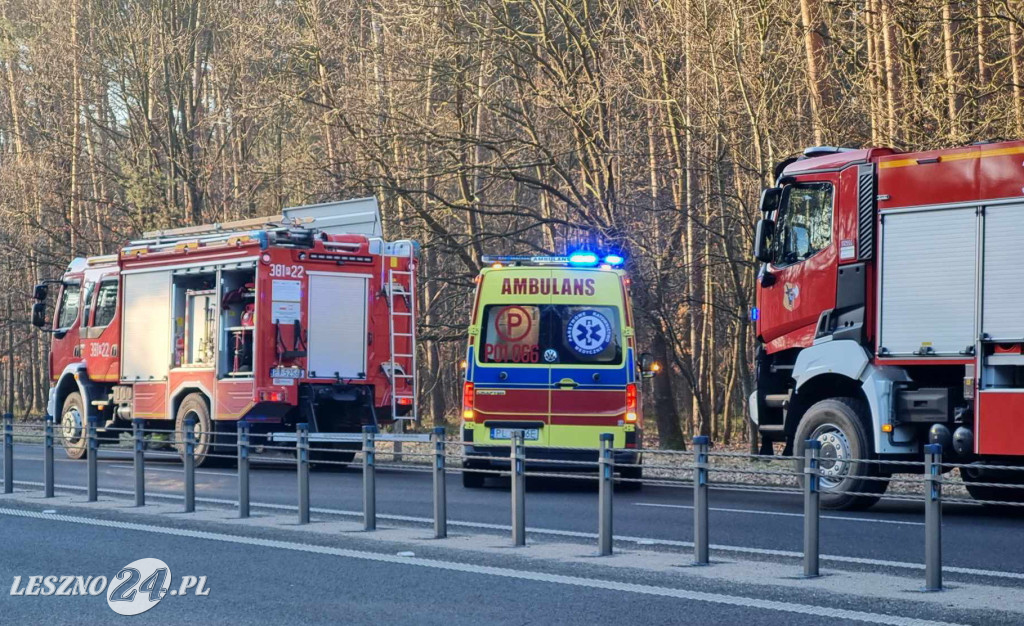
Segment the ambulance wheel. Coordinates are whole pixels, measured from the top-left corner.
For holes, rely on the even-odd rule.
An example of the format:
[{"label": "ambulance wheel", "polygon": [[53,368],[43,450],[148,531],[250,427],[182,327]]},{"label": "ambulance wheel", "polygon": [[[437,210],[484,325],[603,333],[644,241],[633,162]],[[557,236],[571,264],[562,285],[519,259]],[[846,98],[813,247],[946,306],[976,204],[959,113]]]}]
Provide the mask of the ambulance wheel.
[{"label": "ambulance wheel", "polygon": [[86,456],[87,449],[86,416],[83,402],[80,394],[75,392],[68,395],[64,401],[59,425],[61,443],[68,458],[78,460]]},{"label": "ambulance wheel", "polygon": [[[643,476],[643,467],[625,467],[620,472],[620,477],[627,480],[620,482],[617,485],[620,490],[633,492],[641,490],[643,485],[641,482],[632,482],[642,480]],[[638,458],[637,463],[640,462]]]},{"label": "ambulance wheel", "polygon": [[863,401],[855,398],[832,398],[817,402],[806,411],[796,430],[794,452],[798,471],[803,471],[805,449],[807,439],[818,440],[821,444],[819,465],[822,475],[820,482],[821,489],[820,504],[824,509],[866,509],[877,502],[888,486],[888,481],[872,479],[882,477],[878,464],[852,462],[857,459],[870,459],[870,442],[865,425],[869,416],[867,407]]},{"label": "ambulance wheel", "polygon": [[[998,485],[1019,485],[1024,484],[1024,471],[984,469],[973,465],[961,470],[962,477],[965,482],[975,482],[994,483],[994,485],[976,485],[964,484],[965,488],[974,500],[995,502],[1018,503],[1024,502],[1024,489],[1012,487],[1002,487]],[[990,506],[998,507],[1000,504],[991,504]]]},{"label": "ambulance wheel", "polygon": [[174,446],[183,460],[185,452],[184,435],[187,422],[191,418],[194,423],[193,430],[195,443],[194,448],[195,466],[210,465],[213,460],[208,455],[212,453],[214,436],[213,427],[208,405],[204,396],[198,393],[191,393],[183,399],[177,411],[175,421]]},{"label": "ambulance wheel", "polygon": [[462,474],[462,482],[464,488],[483,488],[486,475],[482,473],[469,471],[469,468],[464,468]]}]

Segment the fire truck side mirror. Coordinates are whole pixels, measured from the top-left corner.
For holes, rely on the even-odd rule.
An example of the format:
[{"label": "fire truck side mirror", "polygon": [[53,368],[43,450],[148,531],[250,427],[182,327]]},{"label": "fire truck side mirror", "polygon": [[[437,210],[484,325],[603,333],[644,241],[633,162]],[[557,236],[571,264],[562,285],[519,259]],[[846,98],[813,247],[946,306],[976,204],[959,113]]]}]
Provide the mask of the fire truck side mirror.
[{"label": "fire truck side mirror", "polygon": [[759,207],[762,213],[768,213],[777,210],[779,207],[782,194],[782,187],[773,187],[771,188],[767,188],[762,191]]},{"label": "fire truck side mirror", "polygon": [[36,301],[45,301],[48,297],[48,287],[45,283],[41,283],[34,286],[33,297]]},{"label": "fire truck side mirror", "polygon": [[774,222],[766,218],[761,218],[757,223],[755,233],[755,237],[753,253],[754,258],[762,262],[766,262],[770,261],[770,239],[774,231]]},{"label": "fire truck side mirror", "polygon": [[46,305],[44,301],[37,301],[32,308],[32,325],[41,329],[46,326]]}]

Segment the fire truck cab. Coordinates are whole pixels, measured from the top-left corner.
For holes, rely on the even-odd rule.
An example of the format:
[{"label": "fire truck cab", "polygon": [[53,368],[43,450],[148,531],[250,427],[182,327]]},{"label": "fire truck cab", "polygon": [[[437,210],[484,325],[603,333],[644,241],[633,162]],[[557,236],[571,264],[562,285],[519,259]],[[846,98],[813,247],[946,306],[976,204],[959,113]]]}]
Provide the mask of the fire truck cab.
[{"label": "fire truck cab", "polygon": [[[330,433],[358,432],[362,425],[416,418],[415,338],[417,245],[410,241],[384,242],[376,202],[372,199],[292,208],[277,217],[151,233],[108,256],[72,260],[61,279],[36,286],[33,324],[51,334],[49,412],[58,421],[63,446],[71,459],[84,456],[86,419],[96,417],[99,440],[114,441],[133,418],[145,420],[148,429],[182,429],[188,419],[195,422],[197,462],[216,452],[232,453],[238,420],[248,422],[257,441],[261,434],[292,430],[298,422],[308,423],[312,439],[340,449],[352,444],[330,443]],[[52,323],[45,321],[50,284],[58,288]]]},{"label": "fire truck cab", "polygon": [[[750,398],[750,412],[760,431],[763,453],[772,453],[772,442],[785,442],[786,453],[802,455],[806,439],[816,439],[822,443],[823,505],[835,508],[866,507],[875,502],[888,484],[874,479],[884,472],[878,464],[846,462],[851,459],[922,460],[923,443],[941,443],[946,461],[961,463],[984,461],[1018,465],[1024,458],[1024,296],[1019,284],[1020,243],[1024,238],[1024,141],[1014,141],[905,154],[889,148],[858,149],[814,148],[776,167],[777,186],[763,192],[753,254],[761,264],[757,280],[757,306],[753,311],[757,331],[756,388]],[[979,499],[1022,497],[1021,491],[978,486],[968,488]],[[1010,473],[968,468],[969,479],[997,483],[1012,480]]]},{"label": "fire truck cab", "polygon": [[[560,464],[556,461],[596,461],[600,434],[612,433],[615,462],[639,465],[642,445],[642,405],[638,387],[642,376],[653,375],[654,367],[648,355],[636,355],[629,279],[620,268],[622,257],[585,252],[563,257],[484,257],[487,266],[479,275],[469,334],[463,397],[463,439],[467,444],[465,470],[508,467],[512,431],[523,430],[529,467],[549,466],[558,471],[593,469],[597,466]],[[486,473],[463,471],[466,487],[482,487]],[[640,466],[620,468],[622,478],[639,479],[642,475]],[[628,482],[627,486],[639,488],[640,483]]]}]

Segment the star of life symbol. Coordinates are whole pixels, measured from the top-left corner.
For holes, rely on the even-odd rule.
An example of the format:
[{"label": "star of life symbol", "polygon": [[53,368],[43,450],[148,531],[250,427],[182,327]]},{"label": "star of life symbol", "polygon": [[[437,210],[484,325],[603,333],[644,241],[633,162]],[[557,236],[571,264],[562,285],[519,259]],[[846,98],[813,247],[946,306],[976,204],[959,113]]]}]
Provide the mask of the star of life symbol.
[{"label": "star of life symbol", "polygon": [[584,310],[574,315],[567,325],[567,338],[570,345],[576,352],[586,355],[594,355],[600,353],[607,347],[611,340],[612,331],[610,322],[603,314],[594,310]]}]

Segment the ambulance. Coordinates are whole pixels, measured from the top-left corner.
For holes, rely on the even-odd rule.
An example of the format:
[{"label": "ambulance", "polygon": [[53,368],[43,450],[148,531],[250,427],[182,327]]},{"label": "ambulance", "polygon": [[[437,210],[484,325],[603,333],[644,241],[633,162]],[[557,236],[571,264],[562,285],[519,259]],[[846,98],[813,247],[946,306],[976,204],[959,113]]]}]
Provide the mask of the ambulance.
[{"label": "ambulance", "polygon": [[[472,469],[508,469],[512,432],[523,431],[528,469],[595,471],[601,433],[612,433],[615,463],[639,465],[642,445],[642,412],[639,382],[657,369],[649,355],[636,353],[633,315],[630,302],[630,280],[622,269],[622,256],[579,252],[564,257],[484,256],[485,267],[478,276],[465,363],[462,433],[466,449],[463,477],[464,487],[482,487],[487,474]],[[641,479],[641,467],[620,467],[621,478]],[[557,461],[583,461],[588,463],[568,464]],[[639,488],[640,483],[626,482],[629,487]]]}]

